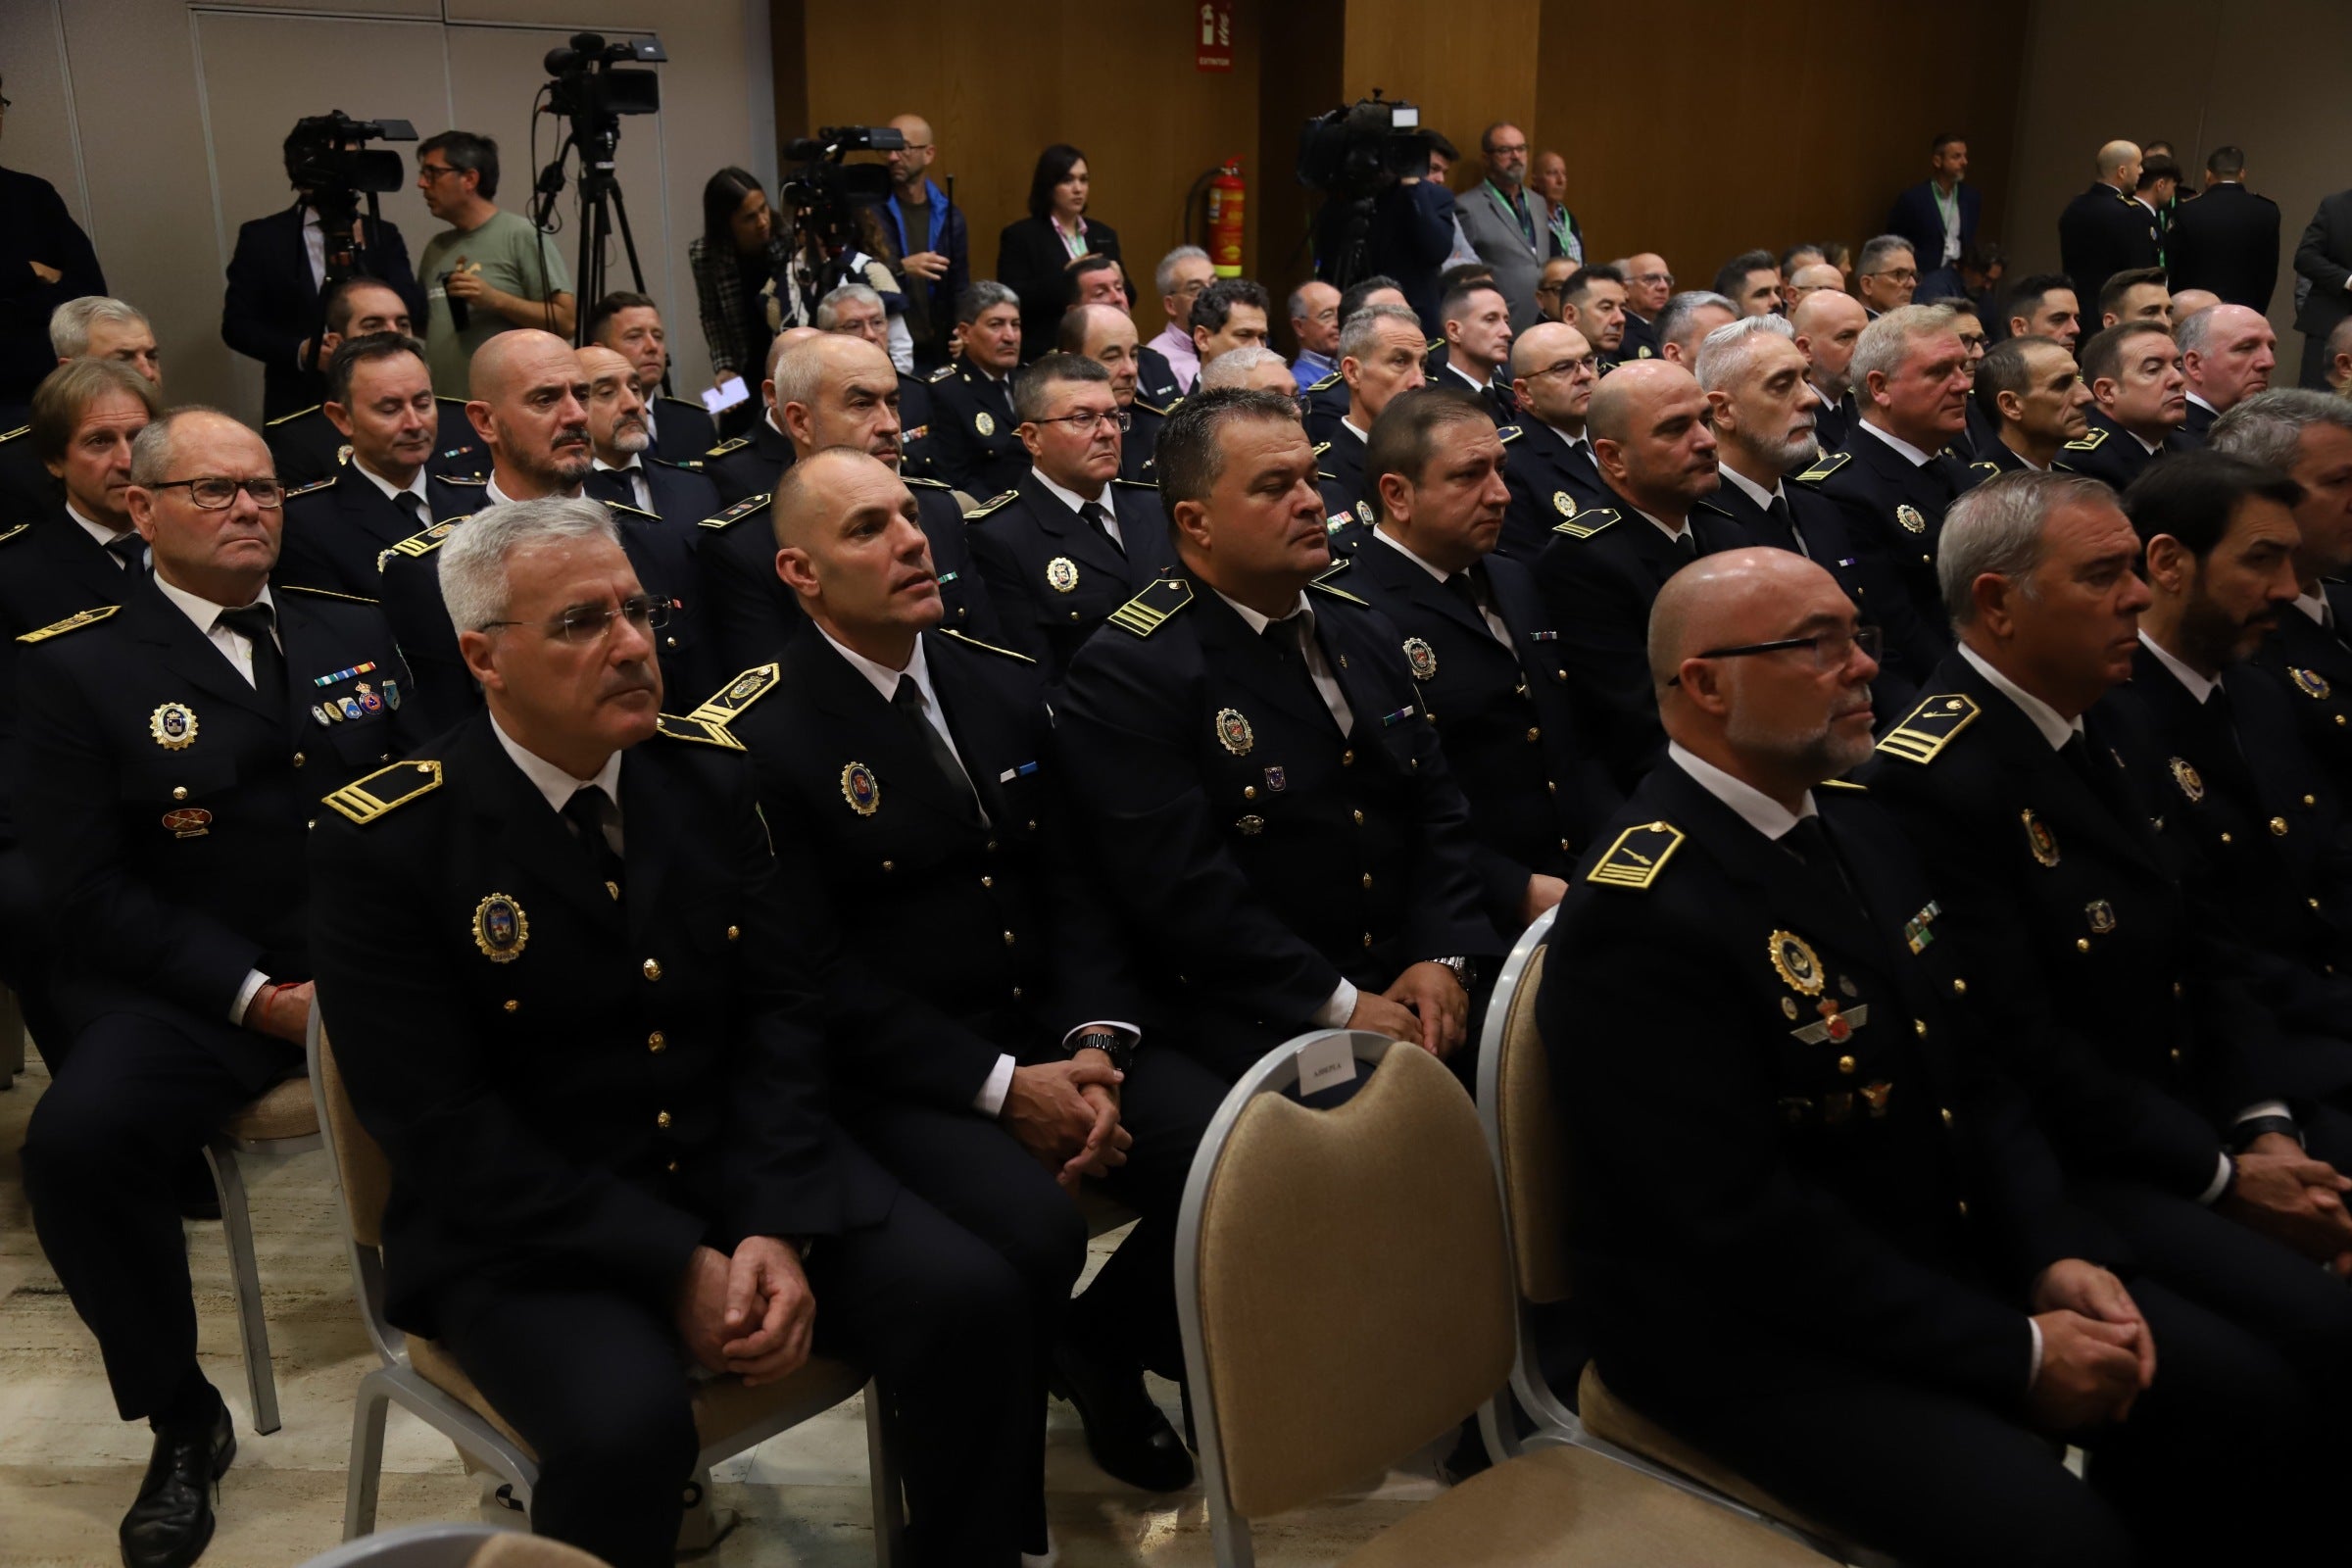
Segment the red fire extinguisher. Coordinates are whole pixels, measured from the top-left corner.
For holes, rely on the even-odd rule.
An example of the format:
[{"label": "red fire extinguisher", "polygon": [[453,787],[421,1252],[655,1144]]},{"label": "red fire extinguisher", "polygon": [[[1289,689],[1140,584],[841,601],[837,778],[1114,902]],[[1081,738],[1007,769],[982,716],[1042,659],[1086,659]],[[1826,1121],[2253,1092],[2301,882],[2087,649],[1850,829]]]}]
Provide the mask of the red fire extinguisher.
[{"label": "red fire extinguisher", "polygon": [[1226,162],[1209,183],[1207,195],[1208,248],[1216,276],[1223,277],[1243,276],[1243,246],[1246,187],[1238,159]]}]

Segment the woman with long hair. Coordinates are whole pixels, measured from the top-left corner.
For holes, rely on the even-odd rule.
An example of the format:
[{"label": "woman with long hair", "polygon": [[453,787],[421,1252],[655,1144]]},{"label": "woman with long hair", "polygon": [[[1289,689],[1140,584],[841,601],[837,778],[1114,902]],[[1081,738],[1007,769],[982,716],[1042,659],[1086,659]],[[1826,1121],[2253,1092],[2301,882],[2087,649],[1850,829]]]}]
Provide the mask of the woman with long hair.
[{"label": "woman with long hair", "polygon": [[1028,201],[1029,216],[1004,227],[1000,237],[997,278],[1017,293],[1021,301],[1024,364],[1053,349],[1061,316],[1072,300],[1068,268],[1083,257],[1097,255],[1122,260],[1117,234],[1111,227],[1088,215],[1092,176],[1084,153],[1072,146],[1056,143],[1043,150],[1035,167]]}]

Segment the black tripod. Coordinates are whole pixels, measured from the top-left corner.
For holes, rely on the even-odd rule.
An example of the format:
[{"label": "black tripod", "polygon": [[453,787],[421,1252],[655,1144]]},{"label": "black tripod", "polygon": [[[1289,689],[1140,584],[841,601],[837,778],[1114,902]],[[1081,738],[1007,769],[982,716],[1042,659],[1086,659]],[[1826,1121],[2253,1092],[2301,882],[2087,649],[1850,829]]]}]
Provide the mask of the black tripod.
[{"label": "black tripod", "polygon": [[644,279],[614,165],[619,131],[617,116],[573,117],[569,136],[543,172],[537,188],[542,205],[537,221],[543,235],[564,183],[563,165],[568,154],[578,152],[579,260],[575,279],[575,346],[585,346],[589,315],[595,303],[607,294],[606,247],[616,221],[622,242],[632,290],[644,293]]}]

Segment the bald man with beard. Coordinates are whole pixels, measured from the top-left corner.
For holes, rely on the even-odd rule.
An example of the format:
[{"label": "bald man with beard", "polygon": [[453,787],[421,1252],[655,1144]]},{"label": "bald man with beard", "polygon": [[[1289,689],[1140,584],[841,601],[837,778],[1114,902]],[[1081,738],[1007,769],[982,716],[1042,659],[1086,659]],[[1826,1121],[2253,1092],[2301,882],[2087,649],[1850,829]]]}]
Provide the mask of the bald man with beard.
[{"label": "bald man with beard", "polygon": [[[1809,366],[1808,381],[1816,399],[1815,433],[1822,452],[1841,451],[1858,416],[1849,370],[1854,350],[1870,318],[1862,305],[1835,284],[1824,284],[1820,290],[1808,293],[1789,313],[1797,346],[1806,354]],[[1834,274],[1836,269],[1820,264]]]}]

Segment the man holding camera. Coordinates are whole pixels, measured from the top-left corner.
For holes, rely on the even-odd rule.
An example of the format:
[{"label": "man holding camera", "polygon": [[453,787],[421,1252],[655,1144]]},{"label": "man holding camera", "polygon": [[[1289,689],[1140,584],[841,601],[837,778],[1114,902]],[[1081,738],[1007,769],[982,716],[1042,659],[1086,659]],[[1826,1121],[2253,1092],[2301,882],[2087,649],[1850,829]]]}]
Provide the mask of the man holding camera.
[{"label": "man holding camera", "polygon": [[265,370],[264,417],[274,420],[320,404],[324,393],[324,366],[332,351],[321,330],[323,297],[332,282],[355,276],[381,279],[399,293],[410,317],[421,314],[424,302],[411,266],[405,240],[394,223],[356,217],[359,133],[380,127],[351,122],[339,113],[299,121],[282,145],[285,168],[298,199],[289,209],[243,223],[227,271],[220,335],[230,349],[261,362]]},{"label": "man holding camera", "polygon": [[558,246],[524,218],[504,212],[494,204],[500,170],[497,144],[489,137],[453,128],[418,144],[417,187],[433,217],[453,225],[429,239],[419,263],[429,313],[425,337],[436,391],[446,396],[466,396],[472,354],[492,337],[514,327],[536,327],[565,338],[574,330],[577,310],[568,270]]}]

